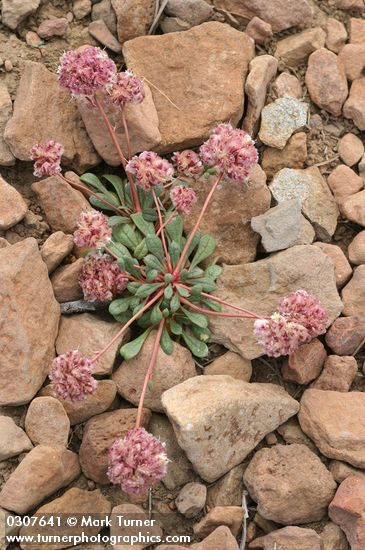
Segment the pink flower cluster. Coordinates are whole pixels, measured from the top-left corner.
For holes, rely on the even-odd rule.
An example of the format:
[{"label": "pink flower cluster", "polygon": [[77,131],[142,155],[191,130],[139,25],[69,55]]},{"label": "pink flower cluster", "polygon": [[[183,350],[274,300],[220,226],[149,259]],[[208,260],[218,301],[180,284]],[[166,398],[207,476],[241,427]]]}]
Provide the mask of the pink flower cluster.
[{"label": "pink flower cluster", "polygon": [[174,173],[174,168],[168,161],[162,158],[154,152],[146,151],[139,155],[135,156],[127,163],[126,168],[127,171],[135,175],[137,184],[144,188],[145,190],[149,190],[151,186],[162,185],[172,180]]},{"label": "pink flower cluster", "polygon": [[127,103],[139,103],[143,101],[145,97],[145,92],[143,82],[129,70],[117,74],[115,82],[110,92],[110,97],[109,95],[110,102],[118,106],[122,106]]},{"label": "pink flower cluster", "polygon": [[78,247],[101,248],[107,244],[111,239],[112,231],[108,223],[108,218],[103,213],[96,211],[83,211],[80,215],[77,221],[77,228],[74,234],[74,242]]},{"label": "pink flower cluster", "polygon": [[42,177],[56,175],[61,172],[61,158],[64,152],[64,149],[62,145],[54,140],[50,140],[42,144],[37,144],[32,147],[31,152],[31,158],[34,162],[34,175],[38,177]]},{"label": "pink flower cluster", "polygon": [[56,394],[67,401],[75,402],[80,401],[88,395],[92,394],[96,391],[98,382],[92,376],[94,366],[91,360],[82,356],[78,350],[72,350],[54,359],[51,365],[49,376]]},{"label": "pink flower cluster", "polygon": [[278,311],[272,315],[269,319],[261,319],[254,322],[254,332],[259,342],[263,347],[266,354],[270,356],[277,357],[281,355],[288,355],[292,353],[302,344],[321,334],[325,333],[328,322],[328,316],[326,311],[321,304],[318,298],[309,294],[304,290],[300,290],[292,292],[278,303]]},{"label": "pink flower cluster", "polygon": [[175,152],[171,159],[176,165],[178,175],[190,177],[195,178],[200,176],[203,174],[204,170],[203,164],[198,154],[191,150],[185,150],[181,152]]},{"label": "pink flower cluster", "polygon": [[123,292],[127,286],[128,282],[126,275],[112,258],[106,255],[92,254],[86,260],[81,271],[80,282],[84,295],[85,300],[92,301],[97,300],[105,302],[110,301],[117,295]]},{"label": "pink flower cluster", "polygon": [[190,213],[193,204],[197,203],[197,196],[195,192],[192,188],[185,186],[179,185],[173,186],[170,192],[170,196],[172,203],[176,209],[179,213],[186,214]]},{"label": "pink flower cluster", "polygon": [[104,51],[97,47],[88,47],[79,51],[70,50],[64,53],[61,57],[57,72],[59,84],[73,95],[93,96],[97,91],[104,90],[108,90],[114,82],[116,77],[116,65],[108,56]]},{"label": "pink flower cluster", "polygon": [[217,168],[223,175],[232,180],[242,182],[246,180],[252,167],[258,162],[258,153],[255,147],[254,142],[248,134],[242,130],[235,128],[230,124],[222,123],[216,127],[209,138],[200,148],[200,154],[203,161],[206,165]]},{"label": "pink flower cluster", "polygon": [[112,483],[120,485],[122,490],[131,495],[143,495],[147,493],[149,487],[156,485],[166,475],[168,459],[166,455],[165,445],[143,428],[136,428],[129,431],[123,439],[116,440],[109,450],[108,457],[109,466],[107,473],[109,479]]}]

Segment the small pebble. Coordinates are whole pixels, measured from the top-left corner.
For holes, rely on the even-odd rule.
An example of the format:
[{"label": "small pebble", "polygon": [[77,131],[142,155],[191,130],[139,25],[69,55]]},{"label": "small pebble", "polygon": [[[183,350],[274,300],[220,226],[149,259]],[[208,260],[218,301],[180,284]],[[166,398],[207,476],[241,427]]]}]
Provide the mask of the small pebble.
[{"label": "small pebble", "polygon": [[11,72],[13,69],[13,64],[10,59],[6,59],[4,63],[5,71],[7,72]]}]

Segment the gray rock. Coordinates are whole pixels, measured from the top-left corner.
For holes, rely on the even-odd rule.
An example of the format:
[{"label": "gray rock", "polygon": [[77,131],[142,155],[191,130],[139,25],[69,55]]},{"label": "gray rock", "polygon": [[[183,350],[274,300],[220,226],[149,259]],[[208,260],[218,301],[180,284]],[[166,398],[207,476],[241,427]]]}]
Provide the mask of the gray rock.
[{"label": "gray rock", "polygon": [[5,83],[1,83],[0,86],[0,166],[10,166],[15,164],[15,158],[6,142],[5,141],[3,135],[4,135],[5,127],[7,123],[10,119],[12,115],[12,103],[11,98]]},{"label": "gray rock", "polygon": [[111,32],[103,19],[99,19],[91,22],[88,27],[89,34],[99,42],[106,47],[116,53],[121,53],[121,46],[117,39]]},{"label": "gray rock", "polygon": [[15,30],[20,23],[30,15],[35,12],[38,8],[40,4],[40,0],[2,0],[2,10],[1,14],[2,18],[2,23],[7,26],[13,30]]},{"label": "gray rock", "polygon": [[259,135],[260,140],[267,145],[280,149],[284,148],[288,140],[294,132],[306,125],[308,114],[308,104],[304,103],[293,97],[287,96],[280,98],[264,107],[261,113],[261,125]]},{"label": "gray rock", "polygon": [[21,428],[17,426],[12,418],[7,416],[0,416],[0,431],[1,435],[0,444],[0,462],[17,455],[25,451],[29,451],[33,446],[30,440],[26,434]]},{"label": "gray rock", "polygon": [[166,14],[170,16],[177,17],[193,26],[199,25],[209,19],[213,13],[213,7],[204,0],[168,0],[165,10]]},{"label": "gray rock", "polygon": [[103,20],[111,33],[116,36],[117,30],[117,19],[116,14],[111,4],[111,0],[101,0],[101,1],[93,5],[91,17],[93,21]]},{"label": "gray rock", "polygon": [[179,512],[188,518],[192,518],[199,514],[200,511],[204,508],[206,500],[207,492],[206,486],[200,483],[195,482],[191,482],[184,486],[177,497],[175,501],[176,506]]}]

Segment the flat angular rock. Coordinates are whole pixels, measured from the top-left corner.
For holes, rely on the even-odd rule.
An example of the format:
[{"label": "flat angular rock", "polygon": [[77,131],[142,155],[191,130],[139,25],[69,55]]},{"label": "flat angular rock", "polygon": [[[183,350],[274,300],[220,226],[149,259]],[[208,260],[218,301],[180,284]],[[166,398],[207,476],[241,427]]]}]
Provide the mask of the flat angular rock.
[{"label": "flat angular rock", "polygon": [[3,0],[2,5],[2,10],[1,14],[2,18],[2,23],[14,31],[20,23],[30,15],[34,13],[38,8],[40,4],[40,0]]},{"label": "flat angular rock", "polygon": [[214,14],[213,7],[209,3],[204,0],[168,0],[165,12],[170,16],[177,17],[193,26],[196,26],[201,24],[208,20]]},{"label": "flat angular rock", "polygon": [[84,296],[79,282],[84,259],[80,258],[72,263],[59,268],[51,275],[51,281],[55,298],[59,303],[75,301],[80,299]]},{"label": "flat angular rock", "polygon": [[326,47],[334,53],[338,54],[345,44],[347,40],[348,36],[346,28],[344,24],[340,21],[334,18],[330,17],[327,19],[326,30]]},{"label": "flat angular rock", "polygon": [[337,224],[337,220],[339,213],[337,205],[331,193],[325,180],[317,167],[311,167],[303,170],[284,168],[276,174],[272,182],[269,187],[275,200],[279,203],[285,201],[296,198],[301,201],[302,211],[305,216],[312,224],[316,232],[317,238],[324,241],[329,241],[335,231]]},{"label": "flat angular rock", "polygon": [[327,344],[336,355],[352,355],[361,343],[365,335],[365,319],[358,319],[354,317],[340,317],[334,321],[334,322],[328,331],[325,338]]},{"label": "flat angular rock", "polygon": [[147,35],[150,28],[154,20],[156,0],[110,0],[117,17],[117,28],[118,38],[121,44],[127,41],[140,36]]},{"label": "flat angular rock", "polygon": [[[264,437],[297,412],[298,404],[281,388],[268,384],[254,384],[236,380],[229,376],[216,375],[194,377],[165,392],[161,398],[166,413],[173,425],[179,445],[184,449],[194,468],[204,480],[212,482],[241,462]],[[268,403],[270,403],[270,414],[268,415]]]},{"label": "flat angular rock", "polygon": [[61,38],[65,34],[68,28],[69,23],[67,19],[63,17],[60,18],[50,19],[42,21],[37,30],[38,36],[46,40],[56,36]]},{"label": "flat angular rock", "polygon": [[339,58],[344,65],[345,71],[347,78],[351,81],[359,78],[363,76],[363,70],[365,66],[365,44],[359,43],[361,44],[346,44],[342,49],[339,55]]},{"label": "flat angular rock", "polygon": [[242,474],[243,476],[244,465],[240,464],[232,469],[215,483],[208,488],[207,501],[207,507],[212,508],[218,506],[240,506],[242,503],[243,485]]},{"label": "flat angular rock", "polygon": [[121,46],[119,42],[116,38],[111,32],[103,19],[99,19],[91,22],[88,27],[89,34],[99,42],[112,51],[116,53],[121,53]]},{"label": "flat angular rock", "polygon": [[34,444],[55,445],[62,445],[66,447],[68,442],[70,426],[70,422],[65,410],[59,400],[52,397],[37,397],[29,405],[25,419],[25,429],[28,435]]},{"label": "flat angular rock", "polygon": [[222,375],[222,374],[231,376],[236,379],[246,381],[244,382],[249,382],[252,374],[252,366],[250,361],[233,352],[227,352],[222,355],[204,367],[203,375]]},{"label": "flat angular rock", "polygon": [[352,166],[358,163],[362,157],[364,153],[364,145],[361,139],[354,134],[350,133],[346,133],[341,139],[338,145],[338,152],[340,156],[344,163],[348,166]]},{"label": "flat angular rock", "polygon": [[[161,401],[161,396],[163,392],[173,387],[187,379],[196,376],[196,368],[192,355],[188,349],[175,342],[173,351],[171,355],[167,355],[160,347],[158,351],[156,362],[151,379],[152,383],[152,387],[146,395],[144,405],[151,410],[158,412],[163,412],[163,407]],[[156,337],[156,331],[152,331],[148,337],[141,350],[133,359],[127,361],[123,361],[119,368],[113,373],[113,379],[117,386],[119,394],[134,405],[138,405],[142,390],[147,369]]]},{"label": "flat angular rock", "polygon": [[[256,248],[260,237],[252,230],[250,222],[252,218],[265,212],[269,209],[271,200],[270,192],[266,184],[266,176],[260,166],[256,164],[251,171],[247,185],[237,182],[229,182],[229,194],[225,183],[218,187],[213,196],[212,200],[200,226],[202,232],[212,234],[217,244],[214,254],[219,256],[224,263],[233,264],[244,263],[255,260],[256,254]],[[194,182],[194,188],[198,196],[198,201],[193,207],[190,215],[184,218],[185,228],[187,232],[191,230],[197,219],[210,188],[205,178]]]},{"label": "flat angular rock", "polygon": [[326,350],[321,342],[316,338],[307,344],[303,344],[284,361],[281,371],[284,379],[295,382],[299,384],[307,384],[318,377],[321,372],[325,360],[327,356]]},{"label": "flat angular rock", "polygon": [[290,96],[299,99],[303,97],[303,93],[299,79],[295,76],[287,72],[282,72],[277,78],[274,82],[272,87],[277,97]]},{"label": "flat angular rock", "polygon": [[151,89],[159,120],[159,128],[162,139],[158,151],[170,152],[200,144],[208,137],[214,126],[221,122],[230,120],[235,126],[243,115],[244,86],[249,64],[254,55],[254,43],[247,35],[221,23],[215,22],[208,22],[181,33],[171,33],[159,36],[140,37],[125,43],[123,47],[123,54],[128,68],[132,68],[136,74],[151,83]]},{"label": "flat angular rock", "polygon": [[335,168],[327,178],[327,182],[337,202],[341,203],[343,199],[363,189],[364,185],[363,179],[359,176],[350,168],[344,164],[340,164]]},{"label": "flat angular rock", "polygon": [[14,187],[9,184],[0,176],[0,230],[4,231],[10,228],[23,219],[28,209],[27,205],[21,195]]},{"label": "flat angular rock", "polygon": [[[311,294],[318,296],[329,315],[329,325],[339,316],[342,309],[342,303],[338,295],[335,282],[333,263],[323,252],[310,245],[303,245],[294,247],[265,259],[250,264],[234,266],[224,266],[223,272],[218,281],[218,287],[214,294],[218,297],[238,306],[264,316],[271,315],[276,309],[278,301],[290,292],[303,288]],[[212,341],[219,343],[232,351],[238,352],[247,359],[253,359],[262,355],[264,350],[258,345],[253,333],[253,324],[251,320],[242,319],[238,322],[227,318],[218,318],[211,321]]]},{"label": "flat angular rock", "polygon": [[352,269],[345,255],[342,250],[339,246],[327,243],[317,242],[313,245],[320,248],[333,262],[335,271],[336,283],[338,288],[342,288],[348,281],[351,277],[352,273]]},{"label": "flat angular rock", "polygon": [[283,62],[287,66],[294,67],[305,62],[311,53],[323,47],[325,43],[325,33],[321,27],[316,27],[303,31],[302,33],[294,34],[283,39],[278,42],[276,47],[275,56]]},{"label": "flat angular rock", "polygon": [[273,33],[271,25],[258,17],[254,16],[249,22],[246,27],[245,32],[254,40],[256,44],[263,45],[273,36]]},{"label": "flat angular rock", "polygon": [[341,213],[343,217],[352,221],[364,227],[365,227],[365,190],[362,190],[345,198],[340,204]]},{"label": "flat angular rock", "polygon": [[349,42],[354,44],[359,43],[365,43],[365,20],[361,18],[351,17],[349,23],[349,32],[350,38]]},{"label": "flat angular rock", "polygon": [[117,35],[117,20],[115,11],[111,4],[111,0],[102,0],[99,2],[94,4],[92,8],[92,12],[91,17],[92,21],[103,20],[110,31],[113,35]]},{"label": "flat angular rock", "polygon": [[319,535],[312,529],[302,528],[291,526],[276,530],[275,530],[265,536],[257,538],[248,545],[248,549],[256,549],[271,550],[275,548],[275,546],[284,550],[322,550],[321,539]]},{"label": "flat angular rock", "polygon": [[99,159],[87,134],[81,118],[78,113],[76,103],[72,101],[68,92],[60,88],[56,75],[49,72],[43,64],[28,61],[25,64],[15,100],[13,117],[8,122],[5,132],[5,140],[16,158],[27,161],[31,160],[31,148],[36,142],[41,143],[51,139],[58,141],[64,146],[65,152],[63,158],[66,164],[72,164],[76,169],[83,171],[99,163]]},{"label": "flat angular rock", "polygon": [[319,377],[311,385],[310,387],[325,390],[348,392],[351,385],[358,371],[357,363],[355,358],[351,356],[343,356],[329,355],[325,361],[323,370]]},{"label": "flat angular rock", "polygon": [[6,482],[0,494],[0,505],[6,509],[10,510],[19,514],[24,514],[35,507],[46,498],[67,485],[77,478],[80,473],[80,468],[77,455],[62,446],[56,446],[38,445],[28,453]]},{"label": "flat angular rock", "polygon": [[229,528],[223,525],[216,529],[207,537],[202,541],[194,544],[189,547],[189,549],[187,547],[165,544],[157,546],[156,550],[226,550],[239,550],[239,548],[236,539],[232,534]]},{"label": "flat angular rock", "polygon": [[365,265],[360,265],[354,269],[353,276],[349,283],[342,289],[342,299],[344,304],[343,313],[345,316],[356,317],[364,319],[365,317]]},{"label": "flat angular rock", "polygon": [[259,216],[252,218],[251,223],[253,230],[261,235],[261,243],[266,252],[274,252],[280,250],[286,249],[292,246],[299,245],[309,244],[313,242],[315,236],[315,232],[313,228],[306,218],[301,214],[301,202],[297,199],[292,199],[281,203],[277,206],[270,209],[265,213]]},{"label": "flat angular rock", "polygon": [[54,343],[56,338],[60,313],[58,305],[54,297],[51,284],[48,278],[48,272],[39,252],[36,240],[30,237],[18,243],[0,250],[0,294],[2,298],[0,309],[0,353],[1,357],[0,366],[0,405],[18,405],[28,403],[34,396],[42,385],[48,373],[50,363],[54,356]]},{"label": "flat angular rock", "polygon": [[365,479],[365,472],[362,470],[349,465],[347,463],[335,460],[331,460],[328,467],[334,478],[336,482],[340,484],[348,477],[352,475],[356,475],[358,477]]},{"label": "flat angular rock", "polygon": [[299,419],[302,429],[314,442],[320,451],[327,457],[345,461],[354,466],[365,469],[365,448],[361,443],[365,436],[365,394],[357,391],[347,392],[330,391],[315,389],[309,389],[304,392],[300,405]]},{"label": "flat angular rock", "polygon": [[308,105],[292,97],[284,96],[265,106],[261,113],[261,125],[259,135],[260,140],[269,146],[279,149],[283,149],[294,132],[306,125],[308,113]]},{"label": "flat angular rock", "polygon": [[206,486],[200,483],[192,482],[185,485],[179,493],[175,501],[176,506],[179,512],[188,518],[195,517],[204,508],[206,500],[207,492]]},{"label": "flat angular rock", "polygon": [[15,164],[15,158],[7,144],[4,139],[4,133],[6,125],[9,120],[12,116],[12,101],[6,85],[5,83],[1,83],[0,86],[0,166],[11,166]]},{"label": "flat angular rock", "polygon": [[49,236],[42,246],[41,250],[42,260],[46,263],[49,273],[53,272],[67,255],[70,254],[73,248],[74,244],[72,235],[67,235],[61,231],[57,231]]},{"label": "flat angular rock", "polygon": [[[140,506],[129,503],[123,503],[113,507],[111,517],[110,537],[120,537],[120,541],[137,540],[143,541],[141,534],[140,522],[142,521],[148,531],[149,540],[163,540],[163,533],[161,528],[156,521],[149,522],[149,514]],[[123,542],[112,546],[114,550],[143,550],[150,545],[145,543],[128,545]],[[121,522],[120,517],[125,518]]]},{"label": "flat angular rock", "polygon": [[365,130],[365,77],[356,80],[352,83],[349,96],[343,107],[343,115],[347,118],[352,119],[355,125],[361,130]]},{"label": "flat angular rock", "polygon": [[365,505],[365,480],[355,476],[350,476],[341,483],[334,498],[329,507],[329,517],[344,531],[351,546],[351,550],[363,550],[365,543],[365,534],[364,529],[365,515],[364,511]]},{"label": "flat angular rock", "polygon": [[266,147],[263,153],[261,164],[263,169],[268,177],[271,178],[279,171],[284,168],[303,168],[307,157],[307,138],[305,132],[298,132],[289,139],[286,145],[282,150],[272,147]]},{"label": "flat angular rock", "polygon": [[321,533],[322,550],[350,550],[350,548],[345,534],[339,526],[331,522],[327,523]]},{"label": "flat angular rock", "polygon": [[216,530],[216,528],[223,525],[229,528],[233,536],[237,537],[241,528],[244,514],[243,510],[241,506],[226,506],[222,507],[218,506],[211,509],[205,517],[193,526],[194,533],[200,538],[206,537]]},{"label": "flat angular rock", "polygon": [[352,264],[357,265],[365,264],[365,231],[360,231],[354,238],[351,242],[348,248],[349,259]]},{"label": "flat angular rock", "polygon": [[23,452],[28,451],[33,447],[31,441],[23,430],[15,424],[14,420],[8,416],[0,416],[0,431],[1,435],[0,446],[0,462],[12,457],[16,456]]}]

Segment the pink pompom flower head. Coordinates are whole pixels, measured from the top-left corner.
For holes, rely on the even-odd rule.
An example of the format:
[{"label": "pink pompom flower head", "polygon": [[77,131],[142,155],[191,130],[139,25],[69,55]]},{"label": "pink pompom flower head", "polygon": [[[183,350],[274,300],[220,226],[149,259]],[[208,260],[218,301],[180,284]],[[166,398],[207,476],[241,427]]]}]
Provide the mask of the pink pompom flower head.
[{"label": "pink pompom flower head", "polygon": [[135,175],[137,184],[142,187],[147,191],[151,189],[151,186],[162,185],[172,180],[174,175],[174,168],[168,161],[162,158],[154,152],[150,151],[146,151],[138,155],[134,156],[126,165],[126,170],[134,175]]},{"label": "pink pompom flower head", "polygon": [[242,130],[232,127],[232,125],[223,123],[216,127],[209,138],[200,148],[200,155],[203,162],[209,166],[214,167],[227,178],[235,181],[244,182],[246,181],[251,169],[258,161],[258,154],[253,141],[249,134]]},{"label": "pink pompom flower head", "polygon": [[128,103],[141,103],[145,97],[145,92],[143,82],[129,70],[117,74],[114,84],[110,91],[109,99],[111,103],[121,107]]},{"label": "pink pompom flower head", "polygon": [[109,464],[107,474],[110,481],[114,484],[120,485],[122,490],[131,495],[145,495],[149,488],[159,483],[167,473],[167,468],[168,460],[164,444],[141,427],[130,430],[124,438],[116,440],[110,448],[108,454],[108,462]]},{"label": "pink pompom flower head", "polygon": [[42,177],[56,175],[61,172],[61,168],[60,164],[64,149],[62,145],[54,140],[50,140],[42,144],[37,144],[32,147],[31,152],[31,158],[34,162],[34,175],[38,177]]},{"label": "pink pompom flower head", "polygon": [[82,356],[78,350],[72,350],[54,359],[51,365],[49,376],[52,383],[53,388],[58,396],[68,401],[75,402],[83,400],[86,396],[95,393],[98,382],[91,376],[95,366],[90,359]]},{"label": "pink pompom flower head", "polygon": [[116,79],[116,65],[108,56],[104,51],[97,47],[88,47],[79,51],[71,50],[64,53],[61,57],[57,72],[60,86],[68,90],[74,96],[85,96],[92,97],[97,91],[108,91]]},{"label": "pink pompom flower head", "polygon": [[170,196],[172,203],[176,209],[179,213],[186,214],[190,213],[193,204],[197,203],[197,196],[194,190],[187,186],[177,185],[172,188],[170,192]]},{"label": "pink pompom flower head", "polygon": [[315,296],[309,294],[305,290],[301,289],[290,293],[290,294],[279,301],[278,306],[278,311],[294,322],[296,322],[304,326],[307,329],[310,339],[325,333],[329,321],[327,312],[321,304],[320,300]]},{"label": "pink pompom flower head", "polygon": [[111,257],[106,255],[92,254],[86,260],[81,271],[80,282],[84,295],[85,300],[92,301],[97,300],[105,302],[111,301],[114,297],[123,292],[127,286],[128,280],[125,273],[121,270],[116,262]]},{"label": "pink pompom flower head", "polygon": [[176,165],[178,175],[183,176],[189,177],[196,178],[202,175],[204,171],[203,164],[198,154],[191,150],[185,150],[181,152],[175,152],[171,159]]},{"label": "pink pompom flower head", "polygon": [[102,248],[111,240],[112,230],[109,226],[107,217],[103,213],[96,211],[84,211],[79,215],[77,222],[77,228],[74,234],[74,243],[79,247],[98,248]]}]

